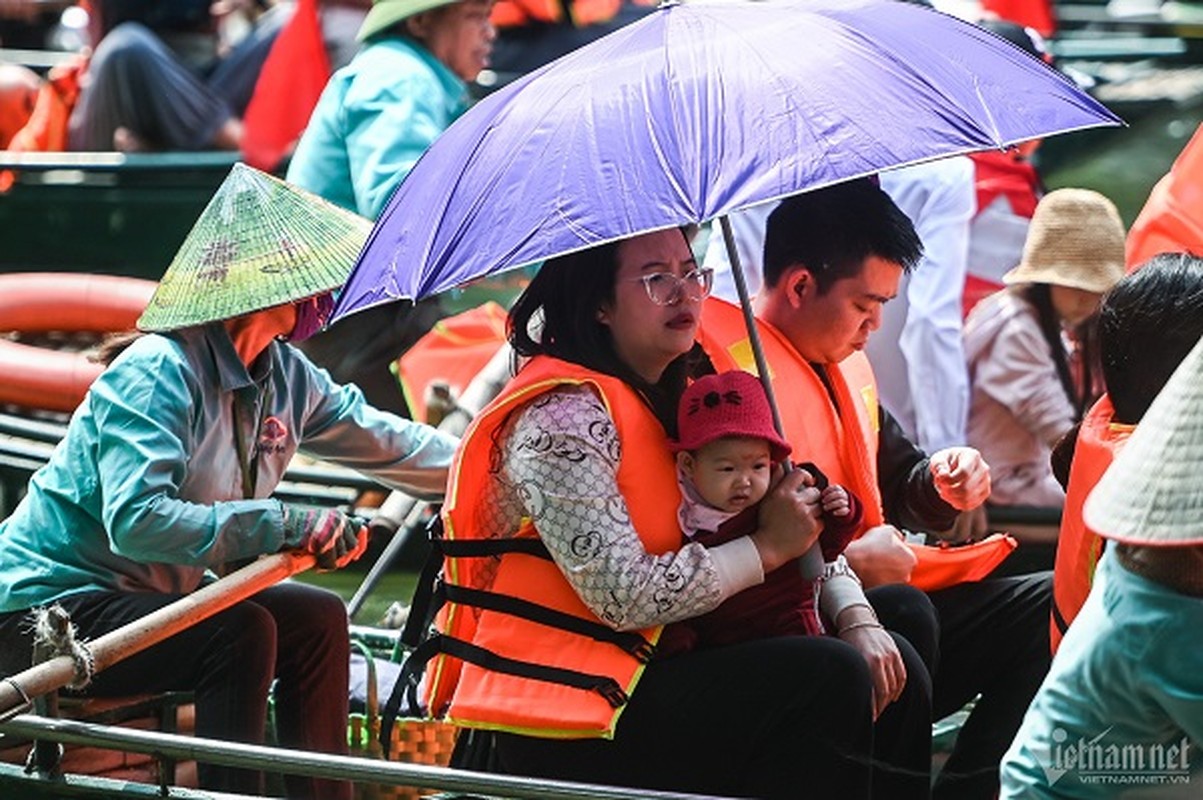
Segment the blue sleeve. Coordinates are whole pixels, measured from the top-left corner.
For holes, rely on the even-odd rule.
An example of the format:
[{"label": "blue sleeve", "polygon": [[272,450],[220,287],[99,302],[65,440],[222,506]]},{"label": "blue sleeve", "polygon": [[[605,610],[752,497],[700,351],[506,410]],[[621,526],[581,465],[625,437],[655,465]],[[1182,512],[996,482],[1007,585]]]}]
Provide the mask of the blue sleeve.
[{"label": "blue sleeve", "polygon": [[276,500],[231,500],[205,505],[181,499],[179,489],[187,474],[194,437],[194,418],[201,392],[185,363],[166,352],[126,357],[109,368],[91,388],[90,407],[96,423],[96,461],[101,484],[101,519],[115,553],[134,560],[211,567],[230,560],[278,550],[283,542],[282,507]]},{"label": "blue sleeve", "polygon": [[306,410],[300,442],[301,449],[315,456],[371,475],[391,486],[421,499],[439,500],[445,492],[448,468],[459,440],[424,423],[418,423],[375,408],[367,403],[358,387],[337,385],[325,371],[314,366],[294,350],[295,361],[289,371],[295,376],[288,381],[294,392],[299,385],[307,386]]},{"label": "blue sleeve", "polygon": [[[1203,599],[1183,597],[1181,601],[1184,607],[1181,621],[1176,626],[1177,634],[1158,637],[1158,652],[1149,654],[1143,664],[1148,668],[1147,683],[1154,697],[1170,719],[1199,747],[1203,747],[1203,650],[1196,646],[1184,646],[1197,632],[1203,616],[1198,610],[1203,604]],[[1193,615],[1187,608],[1193,606]]]},{"label": "blue sleeve", "polygon": [[345,105],[347,150],[358,213],[370,219],[378,218],[396,187],[403,181],[418,159],[451,122],[446,107],[445,93],[437,82],[424,80],[419,76],[373,75],[362,75],[348,94]]}]

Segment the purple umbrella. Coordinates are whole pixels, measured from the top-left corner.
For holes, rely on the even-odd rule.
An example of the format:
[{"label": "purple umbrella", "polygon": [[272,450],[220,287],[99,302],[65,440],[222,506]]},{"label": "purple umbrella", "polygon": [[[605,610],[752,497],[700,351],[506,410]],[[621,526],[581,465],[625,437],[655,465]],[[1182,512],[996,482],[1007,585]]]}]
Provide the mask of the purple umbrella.
[{"label": "purple umbrella", "polygon": [[894,167],[1100,125],[1120,124],[1120,120],[1054,70],[986,31],[947,15],[904,2],[861,0],[781,0],[709,2],[665,5],[648,16],[560,59],[479,102],[436,141],[397,190],[373,231],[339,300],[335,318],[400,298],[419,299],[481,277],[642,232],[714,219],[736,209]]}]

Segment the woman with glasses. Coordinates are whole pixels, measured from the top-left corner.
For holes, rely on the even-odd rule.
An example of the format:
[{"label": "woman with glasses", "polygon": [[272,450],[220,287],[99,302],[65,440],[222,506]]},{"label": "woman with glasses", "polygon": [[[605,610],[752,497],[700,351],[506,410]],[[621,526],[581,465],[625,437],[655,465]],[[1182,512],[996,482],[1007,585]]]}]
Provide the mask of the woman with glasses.
[{"label": "woman with glasses", "polygon": [[456,455],[444,515],[445,594],[448,600],[427,650],[426,699],[431,712],[469,728],[496,730],[495,767],[506,773],[656,789],[770,798],[813,796],[868,797],[873,724],[872,689],[866,662],[852,647],[832,637],[779,637],[661,657],[655,646],[664,625],[703,614],[809,548],[820,532],[819,492],[802,470],[785,476],[763,500],[755,531],[713,548],[686,542],[676,517],[680,494],[668,437],[675,435],[677,406],[693,359],[701,305],[711,286],[711,271],[698,268],[682,232],[667,229],[548,261],[510,311],[509,341],[526,363],[497,399],[476,418]]}]

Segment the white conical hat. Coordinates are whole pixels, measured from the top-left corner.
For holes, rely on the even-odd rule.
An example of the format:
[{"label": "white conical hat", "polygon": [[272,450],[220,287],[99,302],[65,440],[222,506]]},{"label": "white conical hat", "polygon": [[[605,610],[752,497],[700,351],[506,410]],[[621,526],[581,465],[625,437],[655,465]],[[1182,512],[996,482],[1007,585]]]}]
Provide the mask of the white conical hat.
[{"label": "white conical hat", "polygon": [[231,318],[318,295],[341,287],[349,276],[371,228],[371,222],[310,193],[239,162],[220,185],[171,262],[136,326],[143,331],[165,331]]},{"label": "white conical hat", "polygon": [[1127,443],[1089,496],[1084,507],[1084,519],[1087,525],[1104,537],[1131,544],[1161,546],[1203,545],[1203,342],[1199,342],[1183,361],[1151,405]]}]

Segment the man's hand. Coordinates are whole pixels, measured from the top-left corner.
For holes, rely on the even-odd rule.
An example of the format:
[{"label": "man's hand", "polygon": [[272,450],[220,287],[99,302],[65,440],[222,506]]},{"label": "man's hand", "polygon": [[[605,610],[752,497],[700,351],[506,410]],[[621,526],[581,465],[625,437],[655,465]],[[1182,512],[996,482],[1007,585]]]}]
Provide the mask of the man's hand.
[{"label": "man's hand", "polygon": [[930,467],[935,488],[942,499],[957,510],[966,511],[982,505],[989,497],[991,488],[989,467],[976,449],[965,447],[953,447],[941,450],[930,457]]},{"label": "man's hand", "polygon": [[900,696],[905,687],[907,678],[905,666],[896,643],[890,635],[877,621],[875,615],[868,606],[854,605],[841,612],[837,621],[837,637],[852,645],[866,660],[873,685],[874,719],[878,717],[886,707]]},{"label": "man's hand", "polygon": [[903,541],[897,529],[887,524],[874,527],[848,545],[844,552],[845,557],[866,589],[888,584],[908,582],[918,558]]}]

